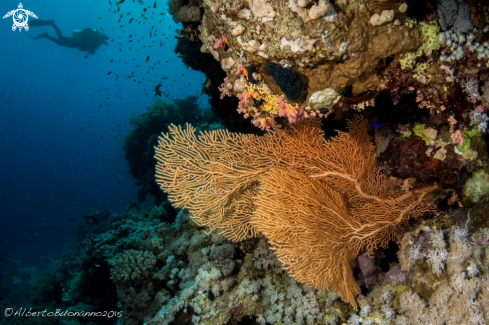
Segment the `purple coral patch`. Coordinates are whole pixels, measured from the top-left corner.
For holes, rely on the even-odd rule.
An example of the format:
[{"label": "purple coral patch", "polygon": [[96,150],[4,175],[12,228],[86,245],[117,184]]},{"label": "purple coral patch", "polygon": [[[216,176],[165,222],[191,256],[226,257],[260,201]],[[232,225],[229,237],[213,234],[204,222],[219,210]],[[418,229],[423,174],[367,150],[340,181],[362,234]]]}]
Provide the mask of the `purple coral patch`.
[{"label": "purple coral patch", "polygon": [[452,214],[449,218],[451,223],[456,225],[461,228],[464,228],[467,221],[467,211],[461,211],[459,210]]},{"label": "purple coral patch", "polygon": [[398,283],[403,282],[405,281],[408,273],[407,271],[402,271],[399,263],[392,267],[391,268],[385,275],[384,281],[388,281]]},{"label": "purple coral patch", "polygon": [[361,271],[365,277],[368,277],[374,273],[376,269],[375,260],[365,255],[362,255],[358,257],[359,266]]}]

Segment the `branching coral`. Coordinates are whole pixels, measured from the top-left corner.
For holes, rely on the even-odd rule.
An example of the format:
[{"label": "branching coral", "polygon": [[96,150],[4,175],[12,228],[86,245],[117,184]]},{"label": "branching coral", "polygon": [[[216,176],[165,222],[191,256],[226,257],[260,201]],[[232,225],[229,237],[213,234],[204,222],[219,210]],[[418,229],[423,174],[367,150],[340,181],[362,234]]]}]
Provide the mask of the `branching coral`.
[{"label": "branching coral", "polygon": [[377,247],[387,247],[389,241],[401,239],[409,219],[433,210],[425,198],[435,187],[416,189],[406,193],[398,186],[393,188],[376,165],[372,145],[369,140],[366,121],[358,119],[349,122],[350,133],[342,133],[332,141],[325,141],[318,119],[302,121],[289,128],[272,132],[263,137],[230,133],[222,130],[195,135],[195,130],[189,125],[184,129],[174,126],[170,128],[170,133],[160,137],[155,157],[158,161],[156,171],[158,184],[166,191],[175,206],[188,209],[193,215],[193,221],[202,226],[208,226],[210,230],[221,229],[227,238],[236,241],[256,236],[260,233],[265,234],[280,260],[293,277],[310,286],[322,290],[326,289],[335,291],[346,301],[356,306],[354,297],[359,291],[348,262],[362,252],[370,256]]}]

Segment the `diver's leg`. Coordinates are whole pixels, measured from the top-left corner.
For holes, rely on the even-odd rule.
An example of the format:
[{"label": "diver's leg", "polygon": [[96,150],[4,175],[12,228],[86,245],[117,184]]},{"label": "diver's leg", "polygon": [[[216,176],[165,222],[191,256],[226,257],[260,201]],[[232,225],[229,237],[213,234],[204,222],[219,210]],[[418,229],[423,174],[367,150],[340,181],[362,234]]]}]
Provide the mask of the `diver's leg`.
[{"label": "diver's leg", "polygon": [[54,22],[54,20],[51,20],[51,24],[50,25],[52,26],[56,33],[58,38],[61,39],[65,38],[64,37],[62,34],[61,30],[58,27]]},{"label": "diver's leg", "polygon": [[48,33],[43,33],[35,37],[28,36],[32,39],[36,39],[35,40],[42,38],[45,38],[55,43],[60,46],[63,46],[62,42],[59,39],[49,36]]},{"label": "diver's leg", "polygon": [[57,38],[52,37],[48,35],[45,38],[55,43],[60,46],[63,46],[62,41],[61,41]]},{"label": "diver's leg", "polygon": [[42,20],[36,19],[38,20],[33,20],[28,24],[31,26],[52,26],[55,31],[57,35],[58,39],[56,39],[50,36],[46,33],[44,33],[36,37],[30,37],[33,39],[46,38],[50,40],[59,45],[63,45],[61,43],[65,37],[63,36],[61,31],[56,24],[55,25],[54,19],[48,20]]}]

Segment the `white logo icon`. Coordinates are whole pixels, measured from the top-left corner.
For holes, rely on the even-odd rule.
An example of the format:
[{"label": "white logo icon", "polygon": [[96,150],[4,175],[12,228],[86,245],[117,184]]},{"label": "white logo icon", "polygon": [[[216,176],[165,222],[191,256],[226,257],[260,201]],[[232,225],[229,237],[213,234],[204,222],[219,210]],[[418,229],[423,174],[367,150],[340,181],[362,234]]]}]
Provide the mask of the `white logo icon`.
[{"label": "white logo icon", "polygon": [[38,18],[33,12],[23,9],[23,5],[19,2],[18,9],[10,11],[5,16],[4,14],[3,19],[13,16],[13,21],[12,30],[15,31],[17,27],[18,28],[20,33],[23,27],[27,32],[29,29],[29,27],[27,23],[28,21],[28,16],[30,16],[37,19]]}]

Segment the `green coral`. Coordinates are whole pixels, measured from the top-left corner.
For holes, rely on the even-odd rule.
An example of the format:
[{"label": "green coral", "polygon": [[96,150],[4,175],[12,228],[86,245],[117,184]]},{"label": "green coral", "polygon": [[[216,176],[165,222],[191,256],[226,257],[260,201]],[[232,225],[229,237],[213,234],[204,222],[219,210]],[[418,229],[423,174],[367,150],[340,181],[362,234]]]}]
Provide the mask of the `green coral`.
[{"label": "green coral", "polygon": [[428,64],[424,63],[419,63],[421,64],[417,64],[415,70],[414,68],[413,72],[418,74],[423,72],[428,69]]},{"label": "green coral", "polygon": [[435,219],[433,220],[434,226],[438,229],[444,229],[449,228],[453,225],[448,214],[446,214],[440,219]]},{"label": "green coral", "polygon": [[404,132],[401,132],[401,134],[403,137],[407,137],[406,138],[411,136],[411,131],[408,130]]},{"label": "green coral", "polygon": [[464,140],[462,145],[457,145],[455,148],[456,153],[461,154],[462,154],[469,149],[470,149],[471,143],[471,138],[476,137],[480,137],[481,135],[478,130],[478,128],[472,127],[471,126],[470,130],[467,128],[464,129],[462,133],[463,135],[463,140]]},{"label": "green coral", "polygon": [[399,60],[401,67],[401,69],[404,70],[408,68],[411,69],[413,69],[414,65],[413,66],[414,62],[415,58],[416,58],[415,53],[411,52],[407,52],[409,53],[401,54]]},{"label": "green coral", "polygon": [[427,63],[420,63],[419,65],[418,63],[413,71],[414,73],[413,78],[417,80],[422,79],[426,79],[427,77],[428,81],[431,79],[431,75],[424,73],[428,68],[429,67]]},{"label": "green coral", "polygon": [[417,49],[416,53],[416,57],[420,57],[423,53],[428,56],[431,55],[433,51],[439,48],[439,44],[438,40],[439,34],[439,26],[434,22],[426,23],[422,22],[419,24],[419,28],[422,34],[423,38],[423,42],[421,46]]},{"label": "green coral", "polygon": [[[428,56],[432,54],[433,51],[439,48],[438,35],[439,37],[439,27],[435,22],[427,23],[421,22],[418,26],[423,38],[423,42],[418,49],[414,52],[409,52],[401,55],[399,59],[400,64],[402,70],[408,69],[413,69],[415,60],[418,57],[420,57],[424,54]],[[427,68],[421,67],[419,69],[425,68],[421,71],[423,71]],[[418,66],[415,67],[418,69]]]},{"label": "green coral", "polygon": [[375,324],[386,325],[390,324],[391,322],[385,318],[385,314],[383,314],[379,312],[375,313],[372,313],[372,315],[368,317],[367,317],[364,319],[370,321]]},{"label": "green coral", "polygon": [[462,145],[457,145],[455,148],[455,152],[459,154],[462,154],[470,148],[470,144],[471,144],[470,138],[465,136],[465,132],[463,138],[464,140]]},{"label": "green coral", "polygon": [[465,198],[476,204],[483,197],[489,193],[489,175],[484,172],[484,170],[480,170],[472,174],[472,177],[468,181],[465,187]]},{"label": "green coral", "polygon": [[398,132],[402,135],[400,136],[407,138],[411,136],[412,132],[408,129],[406,128],[409,126],[405,125],[400,125],[399,130],[398,128]]},{"label": "green coral", "polygon": [[469,131],[469,128],[464,129],[463,132],[464,140],[467,136],[467,138],[477,137],[480,137],[481,135],[478,128],[476,127],[471,127]]},{"label": "green coral", "polygon": [[427,145],[429,145],[431,140],[428,138],[423,134],[423,130],[425,129],[425,124],[417,123],[415,123],[413,130],[413,131],[415,134],[415,135],[420,137],[424,140]]}]

